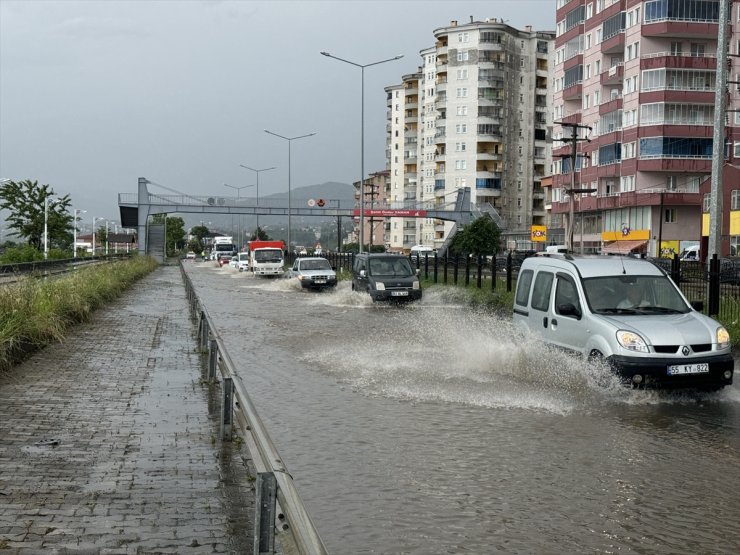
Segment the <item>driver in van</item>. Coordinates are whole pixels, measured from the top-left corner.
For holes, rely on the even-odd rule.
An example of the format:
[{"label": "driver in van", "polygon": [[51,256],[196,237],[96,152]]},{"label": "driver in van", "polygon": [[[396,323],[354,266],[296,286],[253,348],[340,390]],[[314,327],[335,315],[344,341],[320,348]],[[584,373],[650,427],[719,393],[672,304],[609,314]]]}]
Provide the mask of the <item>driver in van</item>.
[{"label": "driver in van", "polygon": [[617,308],[622,309],[629,309],[643,306],[647,306],[648,302],[643,299],[644,293],[643,288],[637,284],[632,284],[627,287],[625,298],[617,304]]}]

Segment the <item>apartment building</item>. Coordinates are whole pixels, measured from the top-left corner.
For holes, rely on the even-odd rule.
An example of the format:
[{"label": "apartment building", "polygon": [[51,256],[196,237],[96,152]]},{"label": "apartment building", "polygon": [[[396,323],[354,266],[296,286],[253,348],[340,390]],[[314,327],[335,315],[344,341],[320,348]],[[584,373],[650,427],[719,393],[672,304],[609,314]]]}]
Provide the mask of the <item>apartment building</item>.
[{"label": "apartment building", "polygon": [[[574,211],[573,246],[586,252],[609,252],[617,246],[654,256],[676,252],[708,235],[708,192],[711,171],[719,21],[719,0],[557,0],[555,49],[553,174],[550,225],[568,227],[569,212]],[[729,164],[740,152],[737,144],[739,112],[728,112],[726,132]],[[730,27],[732,49],[740,53],[737,28],[740,12],[738,4],[733,2]],[[728,110],[738,110],[737,85],[730,87]],[[577,132],[575,169],[571,156],[573,131]],[[727,215],[726,231],[740,240],[740,226],[731,232]],[[731,58],[731,76],[739,73],[738,62]],[[739,187],[726,178],[725,187]],[[740,195],[735,207],[740,210]]]},{"label": "apartment building", "polygon": [[[444,208],[453,205],[459,188],[471,187],[473,201],[479,210],[494,212],[500,216],[505,235],[529,237],[531,224],[543,225],[546,214],[541,180],[551,166],[551,146],[546,140],[552,112],[549,90],[552,77],[551,57],[554,33],[533,31],[530,26],[521,31],[495,19],[476,21],[460,24],[456,21],[434,31],[435,45],[420,51],[422,61],[417,73],[403,76],[401,84],[387,87],[388,115],[387,166],[390,170],[388,198],[394,208]],[[416,243],[440,248],[452,230],[454,223],[429,219],[393,218],[387,223],[388,243],[393,250],[407,250]]]},{"label": "apartment building", "polygon": [[371,173],[363,181],[361,188],[359,181],[353,183],[355,201],[359,207],[361,193],[364,197],[365,211],[364,224],[361,224],[360,217],[355,218],[355,223],[351,242],[360,242],[360,225],[364,225],[363,230],[365,246],[385,245],[385,222],[383,217],[374,215],[374,210],[381,210],[387,207],[387,198],[389,169]]}]

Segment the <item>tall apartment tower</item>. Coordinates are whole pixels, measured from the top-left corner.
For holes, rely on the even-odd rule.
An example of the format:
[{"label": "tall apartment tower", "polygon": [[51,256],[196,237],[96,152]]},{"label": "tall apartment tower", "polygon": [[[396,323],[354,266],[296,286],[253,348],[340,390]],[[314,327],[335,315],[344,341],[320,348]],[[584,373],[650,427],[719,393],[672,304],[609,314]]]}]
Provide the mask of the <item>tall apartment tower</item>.
[{"label": "tall apartment tower", "polygon": [[[551,57],[554,33],[533,31],[530,26],[521,31],[495,19],[476,21],[464,24],[452,21],[449,26],[434,30],[435,45],[420,51],[422,63],[417,74],[404,76],[402,85],[388,87],[388,142],[387,146],[391,202],[403,202],[405,208],[447,208],[455,201],[459,187],[470,187],[473,201],[482,211],[491,208],[501,217],[504,234],[529,238],[531,224],[543,224],[546,215],[541,181],[551,164],[551,145],[545,140],[552,125],[552,108],[548,91],[552,77]],[[390,245],[394,250],[407,249],[416,244],[441,247],[455,224],[449,222],[408,218],[390,220]]]},{"label": "tall apartment tower", "polygon": [[[587,252],[633,251],[654,255],[680,252],[686,244],[702,239],[702,191],[711,173],[712,142],[717,65],[716,59],[719,24],[719,0],[557,0],[555,53],[552,218],[566,226],[571,209],[575,214],[573,245]],[[738,5],[734,3],[730,22],[732,51],[738,52]],[[577,147],[575,174],[571,162],[572,142],[557,140],[571,138],[574,127],[556,122],[579,125]],[[727,141],[732,144],[739,118],[728,113]],[[730,87],[728,110],[738,110],[736,85]],[[571,188],[582,192],[570,195]]]}]

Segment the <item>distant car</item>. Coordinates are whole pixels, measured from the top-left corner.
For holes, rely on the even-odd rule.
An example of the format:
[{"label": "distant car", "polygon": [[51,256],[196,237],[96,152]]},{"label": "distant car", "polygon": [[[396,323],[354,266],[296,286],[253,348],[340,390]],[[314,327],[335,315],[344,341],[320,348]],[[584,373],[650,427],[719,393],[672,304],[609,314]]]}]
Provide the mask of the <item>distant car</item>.
[{"label": "distant car", "polygon": [[224,265],[228,265],[232,257],[229,255],[219,255],[218,260],[217,259],[219,266],[223,267]]},{"label": "distant car", "polygon": [[248,270],[249,268],[250,253],[246,252],[241,252],[236,256],[238,257],[237,266],[236,266],[240,272]]},{"label": "distant car", "polygon": [[237,269],[239,260],[238,255],[236,256],[232,256],[229,261],[229,266],[234,268]]},{"label": "distant car", "polygon": [[286,278],[297,278],[303,288],[310,289],[323,289],[336,286],[337,282],[336,272],[332,268],[326,259],[319,257],[306,257],[296,259],[291,269],[285,275]]},{"label": "distant car", "polygon": [[186,259],[192,259],[192,260],[196,259],[196,253],[192,252],[188,252],[186,255]]}]

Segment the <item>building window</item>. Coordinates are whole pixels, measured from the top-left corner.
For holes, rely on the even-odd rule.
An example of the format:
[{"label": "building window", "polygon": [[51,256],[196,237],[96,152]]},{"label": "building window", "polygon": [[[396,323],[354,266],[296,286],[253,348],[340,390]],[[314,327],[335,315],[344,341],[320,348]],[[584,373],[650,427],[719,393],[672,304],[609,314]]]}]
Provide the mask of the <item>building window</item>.
[{"label": "building window", "polygon": [[677,221],[677,210],[674,208],[669,208],[664,210],[664,222],[667,223],[676,223]]},{"label": "building window", "polygon": [[[730,256],[738,256],[738,253],[740,253],[740,236],[730,236]],[[740,10],[739,15],[740,17]]]},{"label": "building window", "polygon": [[460,116],[467,116],[468,112],[468,107],[465,105],[460,105],[462,106],[457,106],[457,115]]},{"label": "building window", "polygon": [[462,43],[466,43],[469,42],[469,33],[467,32],[462,32],[458,34],[458,42]]},{"label": "building window", "polygon": [[457,55],[457,61],[460,62],[468,61],[469,59],[469,51],[467,50],[458,50]]},{"label": "building window", "polygon": [[465,152],[466,150],[466,143],[464,142],[457,142],[455,145],[455,151],[458,152]]},{"label": "building window", "polygon": [[457,79],[460,80],[464,80],[468,78],[468,69],[458,69],[457,72]]},{"label": "building window", "polygon": [[458,170],[465,170],[466,168],[466,160],[456,160],[455,163],[455,169]]},{"label": "building window", "polygon": [[704,195],[702,205],[702,211],[705,213],[710,213],[710,208],[711,196],[709,193],[705,194]]},{"label": "building window", "polygon": [[691,56],[694,57],[704,57],[705,53],[705,45],[702,43],[691,43]]},{"label": "building window", "polygon": [[468,89],[465,87],[461,87],[456,89],[456,94],[457,98],[467,98],[468,94]]},{"label": "building window", "polygon": [[740,189],[733,189],[731,192],[731,210],[740,210]]},{"label": "building window", "polygon": [[458,134],[462,134],[467,133],[467,124],[456,124],[456,133]]}]

